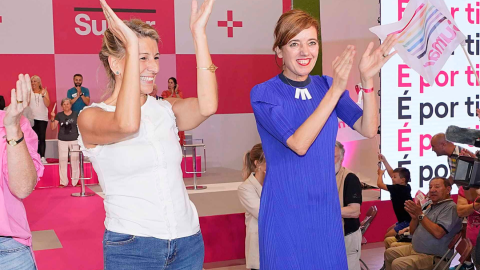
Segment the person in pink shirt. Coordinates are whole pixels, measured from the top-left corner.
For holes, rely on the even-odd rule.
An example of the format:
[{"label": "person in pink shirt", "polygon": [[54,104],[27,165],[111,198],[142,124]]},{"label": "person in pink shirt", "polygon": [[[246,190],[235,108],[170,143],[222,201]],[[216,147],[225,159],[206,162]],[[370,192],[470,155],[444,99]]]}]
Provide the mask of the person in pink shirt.
[{"label": "person in pink shirt", "polygon": [[38,139],[29,122],[22,114],[24,110],[29,104],[31,90],[31,83],[29,75],[20,74],[16,86],[11,92],[11,103],[6,111],[0,111],[0,211],[0,269],[32,270],[36,268],[31,248],[32,238],[22,200],[28,196],[33,190],[44,169],[39,154],[37,153]]},{"label": "person in pink shirt", "polygon": [[474,211],[474,208],[479,211],[480,207],[480,203],[476,202],[474,207],[473,202],[467,199],[463,187],[459,187],[458,195],[457,208],[457,213],[459,217],[467,217],[467,224],[466,237],[471,240],[473,246],[471,259],[473,259],[473,265],[470,261],[470,258],[467,258],[467,261],[462,265],[461,270],[469,270],[474,269],[474,265],[478,269],[480,269],[480,262],[475,260],[475,254],[477,238],[480,230],[480,214]]}]

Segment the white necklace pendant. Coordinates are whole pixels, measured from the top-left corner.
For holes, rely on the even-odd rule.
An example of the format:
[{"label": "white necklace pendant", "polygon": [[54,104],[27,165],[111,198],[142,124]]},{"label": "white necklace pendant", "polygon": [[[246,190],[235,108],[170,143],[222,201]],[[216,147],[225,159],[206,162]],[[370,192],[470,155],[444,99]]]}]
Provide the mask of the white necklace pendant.
[{"label": "white necklace pendant", "polygon": [[312,99],[312,98],[307,88],[296,88],[295,98],[298,99],[299,99],[301,95],[301,99],[303,100],[308,100]]}]

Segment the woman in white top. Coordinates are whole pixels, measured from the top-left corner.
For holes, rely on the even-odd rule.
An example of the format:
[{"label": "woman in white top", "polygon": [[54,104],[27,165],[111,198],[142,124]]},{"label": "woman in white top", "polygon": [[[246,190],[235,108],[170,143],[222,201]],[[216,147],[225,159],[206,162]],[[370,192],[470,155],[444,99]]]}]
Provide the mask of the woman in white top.
[{"label": "woman in white top", "polygon": [[244,181],[238,188],[238,195],[241,203],[246,210],[245,216],[246,218],[246,238],[245,243],[246,263],[246,267],[253,270],[260,269],[259,254],[258,225],[258,218],[262,188],[266,172],[266,164],[262,147],[262,144],[257,144],[248,152],[247,152],[244,158],[243,177]]},{"label": "woman in white top", "polygon": [[159,70],[158,35],[154,28],[139,20],[121,21],[104,0],[100,0],[109,28],[104,34],[100,58],[110,79],[111,96],[101,103],[93,104],[82,111],[78,118],[79,136],[78,141],[85,155],[89,157],[99,177],[99,181],[105,194],[104,204],[106,212],[104,244],[104,269],[193,269],[202,269],[204,256],[204,246],[197,212],[186,191],[182,176],[181,166],[182,154],[178,139],[178,130],[189,130],[195,128],[216,112],[218,104],[217,86],[214,67],[209,53],[205,28],[213,6],[213,0],[206,0],[197,11],[197,1],[193,0],[190,26],[194,41],[197,64],[197,98],[157,100],[148,95],[153,89],[155,77]]},{"label": "woman in white top", "polygon": [[38,152],[40,155],[43,163],[47,163],[45,157],[46,141],[46,131],[48,124],[48,109],[50,102],[49,95],[47,89],[42,86],[41,78],[37,75],[31,76],[32,91],[33,91],[30,104],[31,112],[33,115],[34,122],[33,129],[38,137]]}]

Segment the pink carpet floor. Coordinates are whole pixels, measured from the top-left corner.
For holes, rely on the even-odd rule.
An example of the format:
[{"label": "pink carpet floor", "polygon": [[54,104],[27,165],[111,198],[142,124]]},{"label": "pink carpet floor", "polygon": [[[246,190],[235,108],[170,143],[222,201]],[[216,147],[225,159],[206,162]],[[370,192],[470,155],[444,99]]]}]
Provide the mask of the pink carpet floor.
[{"label": "pink carpet floor", "polygon": [[103,205],[103,200],[100,196],[96,195],[92,197],[72,197],[70,193],[79,192],[80,188],[68,187],[62,189],[58,188],[42,189],[37,189],[28,197],[24,201],[25,206],[30,227],[32,231],[49,230],[54,230],[61,243],[64,248],[57,249],[34,251],[35,256],[39,270],[62,270],[66,269],[83,270],[96,270],[103,269],[103,257],[102,242],[104,230],[104,225],[105,213]]}]

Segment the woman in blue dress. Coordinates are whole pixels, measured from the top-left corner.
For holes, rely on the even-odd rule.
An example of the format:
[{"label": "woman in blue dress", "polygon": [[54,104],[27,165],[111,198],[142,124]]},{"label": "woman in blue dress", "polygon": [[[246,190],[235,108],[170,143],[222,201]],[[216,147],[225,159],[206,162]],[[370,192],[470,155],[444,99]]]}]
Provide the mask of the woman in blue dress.
[{"label": "woman in blue dress", "polygon": [[268,166],[262,194],[259,221],[260,269],[288,270],[297,269],[307,270],[312,269],[347,269],[347,264],[338,195],[335,178],[334,161],[334,151],[338,124],[337,117],[364,136],[371,138],[376,135],[378,124],[378,109],[373,84],[373,77],[377,75],[380,69],[395,53],[389,54],[396,41],[395,36],[390,36],[375,51],[373,42],[369,44],[359,63],[360,77],[364,93],[364,112],[352,101],[346,88],[355,53],[355,46],[348,46],[341,56],[337,57],[333,63],[333,77],[309,75],[316,63],[319,49],[318,33],[319,25],[318,21],[303,11],[293,10],[283,14],[277,23],[274,34],[275,38],[274,50],[277,56],[283,60],[283,72],[277,76],[254,87],[251,92],[251,101]]}]

